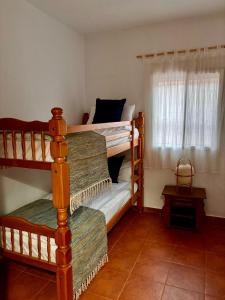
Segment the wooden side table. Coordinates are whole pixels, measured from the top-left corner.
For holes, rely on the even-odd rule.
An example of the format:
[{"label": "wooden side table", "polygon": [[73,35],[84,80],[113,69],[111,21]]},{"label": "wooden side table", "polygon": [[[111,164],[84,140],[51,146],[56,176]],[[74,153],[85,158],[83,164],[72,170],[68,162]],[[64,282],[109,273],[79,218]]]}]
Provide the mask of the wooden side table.
[{"label": "wooden side table", "polygon": [[175,186],[170,185],[166,185],[163,190],[162,194],[165,198],[165,203],[163,209],[163,220],[166,227],[176,227],[194,229],[200,232],[204,219],[205,215],[204,206],[204,199],[206,199],[206,192],[204,188],[191,187],[193,189],[182,188],[178,188]]}]

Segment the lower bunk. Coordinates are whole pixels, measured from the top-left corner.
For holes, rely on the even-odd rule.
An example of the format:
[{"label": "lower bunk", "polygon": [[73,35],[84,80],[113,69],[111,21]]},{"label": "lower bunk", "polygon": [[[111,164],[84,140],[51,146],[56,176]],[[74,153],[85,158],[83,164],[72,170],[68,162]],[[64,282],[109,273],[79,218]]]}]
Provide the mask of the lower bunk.
[{"label": "lower bunk", "polygon": [[[81,293],[86,290],[90,282],[99,270],[108,260],[107,251],[107,233],[114,225],[129,207],[131,207],[138,197],[138,187],[136,182],[134,186],[134,196],[132,193],[131,182],[125,182],[113,183],[111,190],[103,193],[84,206],[76,210],[73,216],[68,219],[69,226],[72,233],[72,255],[73,289],[74,299],[78,299]],[[57,248],[55,239],[55,235],[57,227],[56,209],[52,207],[52,201],[48,199],[40,199],[21,208],[4,217],[0,217],[0,241],[4,256],[55,272],[57,268],[56,255]]]}]

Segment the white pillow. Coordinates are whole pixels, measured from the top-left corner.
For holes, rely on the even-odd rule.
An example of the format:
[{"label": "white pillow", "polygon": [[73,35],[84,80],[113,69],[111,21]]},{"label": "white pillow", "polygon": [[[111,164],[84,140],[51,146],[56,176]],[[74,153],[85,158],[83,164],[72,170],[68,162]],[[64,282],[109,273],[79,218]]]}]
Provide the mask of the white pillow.
[{"label": "white pillow", "polygon": [[132,105],[126,104],[125,104],[123,109],[122,118],[121,116],[121,121],[132,121],[134,116],[135,106],[135,104],[130,104]]},{"label": "white pillow", "polygon": [[118,178],[119,183],[121,181],[127,181],[127,182],[131,181],[132,172],[131,165],[131,161],[124,161],[121,166]]},{"label": "white pillow", "polygon": [[87,124],[92,124],[94,117],[96,108],[95,105],[91,107],[91,110],[89,114],[89,118],[87,122]]}]

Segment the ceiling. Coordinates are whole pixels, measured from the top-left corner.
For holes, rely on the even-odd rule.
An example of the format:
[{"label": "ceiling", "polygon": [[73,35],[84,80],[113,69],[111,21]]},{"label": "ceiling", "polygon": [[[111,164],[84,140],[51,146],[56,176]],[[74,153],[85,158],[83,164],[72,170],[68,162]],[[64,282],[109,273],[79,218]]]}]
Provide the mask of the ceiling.
[{"label": "ceiling", "polygon": [[48,14],[53,16],[62,22],[71,26],[78,31],[83,33],[107,31],[130,28],[143,25],[190,17],[195,17],[225,12],[225,0],[27,0],[35,6]]}]

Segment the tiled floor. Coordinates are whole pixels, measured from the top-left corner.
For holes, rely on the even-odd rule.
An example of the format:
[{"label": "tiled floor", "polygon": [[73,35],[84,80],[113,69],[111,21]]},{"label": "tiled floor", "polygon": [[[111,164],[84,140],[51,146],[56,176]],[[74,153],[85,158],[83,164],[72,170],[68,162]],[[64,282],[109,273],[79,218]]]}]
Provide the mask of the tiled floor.
[{"label": "tiled floor", "polygon": [[[80,300],[111,300],[115,299],[124,300],[218,300],[225,299],[225,226],[219,226],[213,223],[207,223],[202,234],[179,230],[168,230],[164,229],[159,215],[147,214],[140,215],[130,210],[109,235],[109,262],[99,273],[89,287],[87,292],[81,296]],[[0,279],[0,300],[51,300],[56,299],[55,277],[51,274],[15,263],[11,263],[8,268],[6,280]],[[7,285],[7,289],[2,288]]]}]

